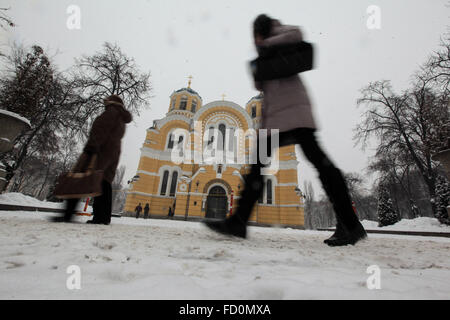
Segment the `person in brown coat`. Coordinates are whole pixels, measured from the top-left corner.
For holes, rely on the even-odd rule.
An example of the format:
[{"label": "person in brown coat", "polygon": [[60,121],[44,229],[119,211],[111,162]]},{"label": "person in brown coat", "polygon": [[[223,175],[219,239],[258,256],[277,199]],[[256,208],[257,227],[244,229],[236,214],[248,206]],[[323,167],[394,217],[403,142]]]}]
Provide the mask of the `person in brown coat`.
[{"label": "person in brown coat", "polygon": [[[262,123],[261,128],[268,129],[269,133],[267,144],[260,140],[257,144],[257,148],[264,148],[263,143],[270,147],[272,135],[278,134],[279,147],[294,144],[300,145],[306,157],[315,167],[319,173],[319,177],[328,197],[332,203],[337,219],[336,232],[324,242],[331,246],[340,246],[350,244],[354,244],[367,236],[363,227],[354,213],[346,184],[341,171],[333,165],[318,143],[315,136],[316,126],[312,112],[311,104],[305,88],[299,75],[298,75],[255,83],[255,87],[263,92],[264,100],[262,112]],[[257,159],[257,163],[252,165],[250,173],[245,176],[245,186],[239,200],[237,212],[225,220],[204,220],[206,226],[219,233],[246,238],[246,226],[254,206],[263,191],[263,178],[261,174],[262,165],[260,159]],[[295,26],[282,25],[279,21],[271,18],[266,15],[259,15],[254,22],[254,36],[255,44],[259,53],[268,48],[274,49],[302,41],[302,34],[299,28]],[[271,133],[271,129],[278,129],[280,133]],[[262,150],[264,155],[266,150]],[[268,150],[269,155],[272,150]]]},{"label": "person in brown coat", "polygon": [[[88,165],[93,155],[97,156],[95,170],[103,170],[102,195],[94,197],[93,212],[94,218],[87,223],[102,224],[109,224],[111,220],[112,200],[112,191],[111,184],[114,178],[119,161],[121,150],[121,141],[125,132],[126,124],[132,122],[132,116],[124,107],[122,99],[116,95],[112,95],[104,99],[105,111],[94,120],[89,136],[88,140],[79,159],[73,171],[83,171]],[[70,222],[79,199],[68,199],[64,216],[55,218],[55,222],[63,221]]]}]

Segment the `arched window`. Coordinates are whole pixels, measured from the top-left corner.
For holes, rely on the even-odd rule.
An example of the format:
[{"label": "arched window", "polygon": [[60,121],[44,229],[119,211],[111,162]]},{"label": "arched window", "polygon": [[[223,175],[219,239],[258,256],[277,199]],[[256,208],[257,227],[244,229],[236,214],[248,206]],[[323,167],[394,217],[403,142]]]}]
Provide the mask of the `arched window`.
[{"label": "arched window", "polygon": [[225,142],[226,126],[224,124],[220,124],[218,128],[220,133],[219,138],[222,138],[218,140],[218,150],[225,150]]},{"label": "arched window", "polygon": [[194,100],[192,101],[191,112],[195,113],[196,112],[197,102],[198,101]]},{"label": "arched window", "polygon": [[254,118],[256,117],[256,105],[252,105],[251,108],[251,117]]},{"label": "arched window", "polygon": [[165,195],[166,193],[167,186],[168,182],[169,171],[167,169],[165,172],[164,170],[162,181],[160,195]]},{"label": "arched window", "polygon": [[214,139],[214,127],[210,127],[209,130],[208,137],[208,141],[207,145],[209,145],[213,143]]},{"label": "arched window", "polygon": [[181,99],[180,106],[180,110],[186,110],[187,102],[187,97],[182,97]]},{"label": "arched window", "polygon": [[172,149],[174,144],[174,137],[172,133],[170,133],[169,137],[168,146],[167,144],[167,149]]},{"label": "arched window", "polygon": [[268,204],[272,204],[272,180],[268,179],[266,185],[266,203]]},{"label": "arched window", "polygon": [[258,203],[262,204],[263,202],[263,192],[261,192],[259,198],[258,199]]},{"label": "arched window", "polygon": [[177,147],[179,151],[179,156],[181,157],[183,156],[184,148],[183,142],[184,138],[183,134],[182,136],[181,134],[178,139]]},{"label": "arched window", "polygon": [[176,171],[174,171],[172,175],[172,179],[171,183],[169,196],[173,197],[174,195],[175,197],[176,188],[177,184],[178,172]]},{"label": "arched window", "polygon": [[263,190],[261,191],[258,199],[258,203],[263,204],[264,202],[264,189],[265,183],[263,182],[262,188]]},{"label": "arched window", "polygon": [[171,106],[170,110],[171,110],[175,109],[176,99],[176,98],[175,96],[172,100]]}]

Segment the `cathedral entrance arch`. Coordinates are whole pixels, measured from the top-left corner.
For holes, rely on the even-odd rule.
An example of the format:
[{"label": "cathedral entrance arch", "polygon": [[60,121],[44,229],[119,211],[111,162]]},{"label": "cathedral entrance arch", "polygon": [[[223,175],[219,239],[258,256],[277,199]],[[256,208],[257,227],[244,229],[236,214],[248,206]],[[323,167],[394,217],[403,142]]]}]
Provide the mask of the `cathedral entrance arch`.
[{"label": "cathedral entrance arch", "polygon": [[226,192],[224,188],[220,185],[216,185],[211,188],[208,194],[206,201],[206,213],[205,217],[208,218],[224,219],[226,217],[228,206],[228,200]]}]

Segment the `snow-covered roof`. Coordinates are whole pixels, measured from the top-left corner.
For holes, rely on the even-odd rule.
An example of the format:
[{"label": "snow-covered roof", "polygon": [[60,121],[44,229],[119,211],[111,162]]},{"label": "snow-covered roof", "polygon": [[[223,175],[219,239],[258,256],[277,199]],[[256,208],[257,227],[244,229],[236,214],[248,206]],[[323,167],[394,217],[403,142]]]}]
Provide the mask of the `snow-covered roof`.
[{"label": "snow-covered roof", "polygon": [[171,96],[176,93],[179,93],[185,91],[191,94],[196,95],[201,99],[199,100],[202,100],[201,96],[194,90],[188,87],[189,88],[182,88],[177,90],[173,92]]},{"label": "snow-covered roof", "polygon": [[253,100],[258,100],[263,99],[263,93],[261,93],[251,98],[246,104],[247,105]]},{"label": "snow-covered roof", "polygon": [[30,121],[24,117],[20,116],[19,114],[2,109],[0,109],[0,113],[3,114],[13,117],[21,121],[26,123],[27,124],[31,127]]}]

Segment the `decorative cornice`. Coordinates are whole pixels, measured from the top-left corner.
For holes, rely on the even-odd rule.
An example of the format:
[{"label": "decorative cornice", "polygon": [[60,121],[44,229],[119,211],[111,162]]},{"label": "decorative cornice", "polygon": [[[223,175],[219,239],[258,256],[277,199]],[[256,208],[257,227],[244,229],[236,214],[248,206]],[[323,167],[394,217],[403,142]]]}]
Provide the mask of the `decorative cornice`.
[{"label": "decorative cornice", "polygon": [[156,172],[150,172],[142,170],[137,170],[137,172],[135,173],[139,174],[143,174],[151,176],[158,176],[160,175]]},{"label": "decorative cornice", "polygon": [[152,127],[152,128],[147,129],[147,132],[153,132],[157,134],[161,133],[159,132],[160,131],[156,129]]},{"label": "decorative cornice", "polygon": [[175,109],[166,113],[166,117],[173,115],[178,115],[185,116],[189,118],[190,118],[195,114],[191,111],[189,110],[183,110]]},{"label": "decorative cornice", "polygon": [[169,115],[162,119],[156,120],[155,121],[157,128],[157,129],[161,129],[166,124],[171,121],[178,120],[186,122],[189,126],[191,122],[191,120],[189,117],[182,115],[176,114],[172,114],[174,115]]},{"label": "decorative cornice", "polygon": [[285,205],[277,204],[264,204],[258,203],[258,206],[275,207],[301,207],[301,208],[305,207],[304,204],[289,204]]},{"label": "decorative cornice", "polygon": [[172,149],[168,151],[158,150],[147,147],[143,147],[139,150],[141,150],[141,157],[144,156],[153,159],[167,161],[171,161],[171,155]]},{"label": "decorative cornice", "polygon": [[164,196],[152,194],[136,191],[130,191],[125,193],[128,195],[129,194],[135,194],[145,196],[157,198],[173,199],[176,197],[172,196]]},{"label": "decorative cornice", "polygon": [[[160,176],[160,173],[158,172],[151,172],[143,170],[139,170],[135,173],[139,174],[143,174],[151,176]],[[189,175],[193,173],[189,171],[188,171],[181,171],[181,174],[184,175]]]}]

